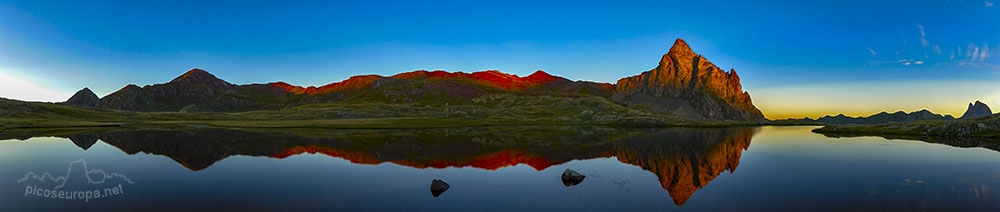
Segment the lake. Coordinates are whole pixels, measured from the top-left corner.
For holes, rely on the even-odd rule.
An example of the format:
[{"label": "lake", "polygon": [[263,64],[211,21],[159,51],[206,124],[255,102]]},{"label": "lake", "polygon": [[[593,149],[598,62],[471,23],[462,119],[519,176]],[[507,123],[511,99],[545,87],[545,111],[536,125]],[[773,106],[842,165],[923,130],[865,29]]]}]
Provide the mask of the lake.
[{"label": "lake", "polygon": [[[222,210],[227,211],[649,211],[1000,211],[1000,142],[963,139],[933,138],[829,137],[809,131],[817,127],[799,126],[693,129],[628,129],[601,127],[491,127],[397,130],[223,130],[219,129],[147,130],[99,129],[95,131],[59,130],[3,133],[0,151],[0,211],[51,211],[55,210],[132,211]],[[581,182],[565,182],[561,177],[567,168],[586,176]],[[435,178],[450,185],[436,196],[430,189]]]}]

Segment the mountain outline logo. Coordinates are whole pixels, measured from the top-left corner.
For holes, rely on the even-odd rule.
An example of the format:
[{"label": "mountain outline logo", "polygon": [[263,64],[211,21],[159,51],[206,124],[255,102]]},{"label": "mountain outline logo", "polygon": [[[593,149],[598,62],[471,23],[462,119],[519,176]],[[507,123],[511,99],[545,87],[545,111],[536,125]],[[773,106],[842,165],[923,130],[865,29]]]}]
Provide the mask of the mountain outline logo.
[{"label": "mountain outline logo", "polygon": [[[81,163],[84,170],[84,177],[86,177],[89,184],[102,184],[109,179],[119,178],[130,184],[134,184],[134,182],[125,175],[117,172],[108,173],[101,169],[89,169],[85,160],[82,159],[71,162],[70,162],[65,175],[58,177],[54,177],[50,172],[45,172],[41,175],[39,175],[34,172],[29,172],[25,174],[25,176],[17,180],[17,183],[23,183],[32,180],[37,180],[40,182],[45,182],[48,180],[54,182],[62,182],[59,185],[54,187],[55,190],[64,187],[72,172],[74,164]],[[94,180],[91,176],[91,174],[101,174],[101,180]]]}]

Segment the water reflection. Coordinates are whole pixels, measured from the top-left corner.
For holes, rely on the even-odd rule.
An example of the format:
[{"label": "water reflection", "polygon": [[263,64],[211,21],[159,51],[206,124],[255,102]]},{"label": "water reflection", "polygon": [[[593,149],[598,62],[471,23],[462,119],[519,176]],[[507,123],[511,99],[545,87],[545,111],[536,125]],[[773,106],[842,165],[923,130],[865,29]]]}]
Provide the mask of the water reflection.
[{"label": "water reflection", "polygon": [[657,175],[663,188],[667,190],[677,205],[682,205],[692,196],[694,192],[703,187],[721,173],[726,171],[733,172],[738,165],[741,153],[749,147],[754,131],[746,128],[740,129],[692,130],[668,130],[627,138],[615,143],[615,155],[621,162],[638,166]]},{"label": "water reflection", "polygon": [[737,166],[742,152],[749,146],[755,130],[747,128],[709,129],[624,129],[604,127],[491,127],[487,128],[457,128],[408,130],[258,131],[222,129],[154,130],[112,130],[81,132],[32,132],[35,134],[0,134],[0,139],[46,135],[67,138],[85,151],[100,140],[129,154],[144,153],[166,156],[193,171],[203,170],[228,157],[238,155],[283,158],[304,153],[325,155],[344,159],[356,164],[373,164],[390,163],[421,169],[430,168],[467,167],[490,170],[522,164],[528,165],[539,171],[574,160],[615,157],[621,162],[637,166],[656,175],[663,189],[668,192],[676,205],[682,205],[697,191],[725,171],[733,172]]},{"label": "water reflection", "polygon": [[931,143],[942,144],[954,147],[970,148],[975,147],[980,147],[1000,152],[1000,138],[968,137],[951,137],[933,136],[911,135],[876,134],[855,134],[833,133],[818,133],[827,137],[834,138],[846,138],[870,136],[879,137],[895,140],[916,140]]}]

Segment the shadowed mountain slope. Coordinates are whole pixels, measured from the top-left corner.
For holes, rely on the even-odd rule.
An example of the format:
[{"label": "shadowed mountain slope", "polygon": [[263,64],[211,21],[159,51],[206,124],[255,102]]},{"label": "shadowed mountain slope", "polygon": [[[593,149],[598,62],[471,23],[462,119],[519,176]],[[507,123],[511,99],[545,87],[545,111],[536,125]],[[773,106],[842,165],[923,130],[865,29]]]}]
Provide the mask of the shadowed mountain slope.
[{"label": "shadowed mountain slope", "polygon": [[960,119],[968,119],[982,117],[992,115],[993,113],[990,108],[986,104],[981,102],[977,100],[975,103],[970,103],[966,112],[962,115]]},{"label": "shadowed mountain slope", "polygon": [[65,102],[63,104],[74,106],[85,107],[95,107],[101,99],[89,89],[85,87],[77,92],[72,96]]}]

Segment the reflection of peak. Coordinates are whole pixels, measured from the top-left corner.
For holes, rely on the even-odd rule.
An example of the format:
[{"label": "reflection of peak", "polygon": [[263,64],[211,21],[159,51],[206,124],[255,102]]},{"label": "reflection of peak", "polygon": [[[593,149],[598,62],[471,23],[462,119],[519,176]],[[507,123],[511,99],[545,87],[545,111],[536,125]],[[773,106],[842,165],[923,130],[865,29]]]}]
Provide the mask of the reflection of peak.
[{"label": "reflection of peak", "polygon": [[391,161],[394,163],[401,165],[419,168],[440,168],[455,167],[459,168],[466,167],[471,167],[488,170],[497,170],[497,169],[521,164],[525,164],[539,171],[546,169],[561,162],[557,162],[551,161],[541,156],[531,154],[513,150],[504,150],[502,151],[475,156],[471,158],[458,160],[439,160],[422,162],[418,161]]},{"label": "reflection of peak", "polygon": [[683,204],[694,192],[707,184],[722,172],[735,170],[742,152],[747,147],[754,132],[747,128],[725,129],[669,129],[665,130],[635,129],[626,130],[606,127],[475,127],[473,128],[385,130],[347,130],[332,132],[333,136],[328,135],[313,137],[290,133],[272,132],[251,132],[235,130],[201,129],[178,131],[162,131],[152,130],[103,132],[98,134],[99,139],[129,154],[144,153],[166,156],[193,171],[202,170],[227,157],[237,155],[284,158],[305,153],[341,158],[356,164],[380,164],[386,162],[413,168],[472,168],[492,170],[524,164],[540,171],[573,160],[613,157],[624,163],[638,166],[657,175],[663,188],[668,191],[677,204]]},{"label": "reflection of peak", "polygon": [[677,205],[682,205],[692,196],[694,192],[703,187],[720,174],[726,171],[733,172],[738,165],[743,150],[747,148],[754,133],[749,127],[741,129],[707,130],[690,130],[664,131],[659,133],[628,139],[617,145],[617,150],[615,155],[621,162],[638,166],[657,175],[663,188],[668,191]]},{"label": "reflection of peak", "polygon": [[88,149],[97,142],[98,138],[99,137],[95,134],[78,134],[74,135],[67,136],[74,144],[83,149],[86,150]]},{"label": "reflection of peak", "polygon": [[[127,131],[100,133],[99,139],[130,154],[142,152],[166,156],[194,171],[202,170],[223,159],[233,155],[264,156],[282,158],[304,153],[320,153],[328,156],[345,159],[357,164],[378,164],[386,162],[417,168],[469,167],[492,170],[524,164],[539,170],[575,159],[585,158],[608,157],[609,148],[576,149],[607,144],[608,140],[599,137],[612,135],[618,131],[602,128],[596,132],[584,133],[555,138],[541,138],[547,142],[536,143],[528,142],[537,140],[533,133],[524,133],[525,136],[511,136],[509,131],[475,128],[462,129],[460,136],[442,136],[455,129],[396,130],[368,130],[346,131],[344,137],[308,137],[285,133],[267,133],[230,130],[211,130],[159,131],[155,130]],[[597,141],[586,145],[573,145],[557,148],[541,144],[551,142],[572,144],[582,141]],[[518,145],[505,143],[495,144],[488,141],[501,137],[514,139]],[[536,128],[518,128],[518,131],[538,130]],[[365,142],[373,146],[357,146],[357,142]],[[373,137],[369,133],[379,134]]]}]

